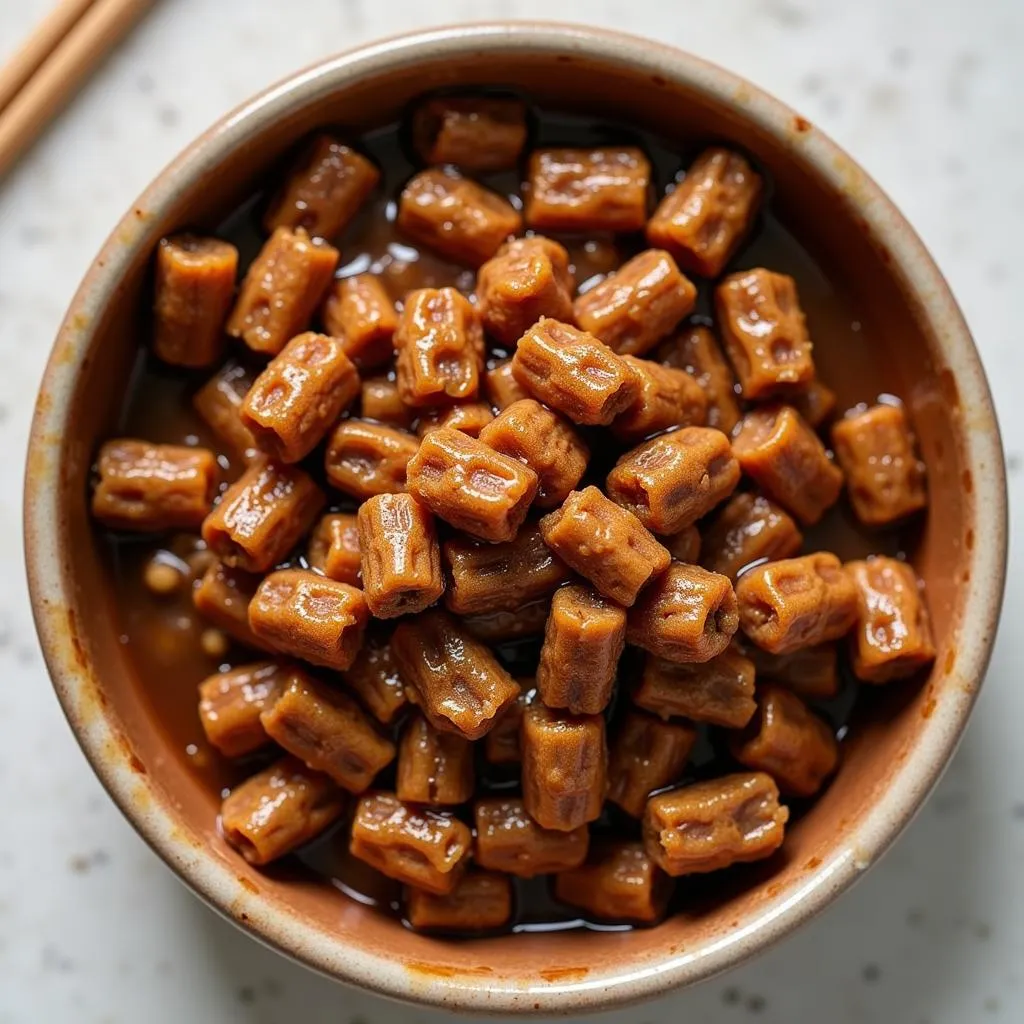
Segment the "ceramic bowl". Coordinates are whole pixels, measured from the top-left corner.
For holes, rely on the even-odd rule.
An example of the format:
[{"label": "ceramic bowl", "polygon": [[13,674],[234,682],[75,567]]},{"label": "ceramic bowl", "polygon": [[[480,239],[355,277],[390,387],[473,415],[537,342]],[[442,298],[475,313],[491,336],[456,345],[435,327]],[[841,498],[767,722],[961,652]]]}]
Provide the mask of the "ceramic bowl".
[{"label": "ceramic bowl", "polygon": [[[982,682],[997,625],[1006,563],[1006,499],[1002,452],[990,394],[972,338],[942,276],[917,236],[875,183],[816,127],[749,83],[690,55],[650,41],[584,27],[528,24],[455,26],[389,40],[322,61],[251,100],[204,134],[158,177],[115,229],[76,294],[54,347],[37,405],[28,458],[25,506],[27,561],[37,628],[54,686],[80,744],[110,794],[141,835],[199,896],[265,943],[334,978],[395,998],[477,1012],[552,1013],[594,1011],[692,984],[759,952],[828,905],[878,859],[919,807],[953,754]],[[585,110],[654,128],[664,136],[734,139],[772,172],[775,205],[785,223],[869,314],[878,331],[864,345],[903,380],[929,473],[932,505],[914,559],[927,584],[939,650],[934,670],[924,686],[887,688],[852,725],[841,772],[812,811],[791,828],[784,855],[745,877],[747,885],[652,929],[623,932],[576,931],[450,943],[411,932],[401,924],[312,881],[271,878],[246,865],[216,834],[214,797],[201,786],[142,700],[110,613],[111,584],[87,515],[87,478],[98,443],[113,431],[131,368],[152,251],[160,235],[184,225],[216,223],[300,136],[327,122],[358,131],[394,119],[413,96],[431,88],[495,82],[523,89],[543,105]]]}]

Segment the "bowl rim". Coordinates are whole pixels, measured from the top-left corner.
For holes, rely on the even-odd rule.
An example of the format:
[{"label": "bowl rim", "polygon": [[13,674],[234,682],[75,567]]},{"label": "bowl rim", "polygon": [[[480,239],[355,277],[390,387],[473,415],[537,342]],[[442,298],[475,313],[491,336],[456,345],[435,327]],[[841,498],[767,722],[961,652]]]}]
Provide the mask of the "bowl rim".
[{"label": "bowl rim", "polygon": [[[66,314],[47,365],[32,423],[24,489],[25,554],[33,616],[52,682],[70,726],[101,783],[144,840],[208,904],[262,942],[328,976],[394,999],[474,1013],[561,1014],[591,1012],[662,994],[733,967],[812,918],[857,879],[888,847],[911,819],[950,761],[968,720],[992,650],[1006,574],[1007,508],[1005,467],[995,411],[977,350],[949,287],[920,239],[878,185],[839,147],[790,108],[741,77],[676,48],[620,32],[571,24],[502,21],[454,25],[390,37],[325,59],[277,83],[222,118],[167,165],[123,218],[91,265]],[[484,976],[418,978],[400,964],[339,942],[290,914],[261,906],[262,898],[244,889],[230,866],[190,839],[177,824],[173,803],[149,774],[144,774],[101,697],[89,661],[66,619],[76,591],[61,554],[65,533],[59,483],[71,396],[87,356],[97,315],[116,297],[121,274],[151,238],[154,213],[170,204],[181,185],[209,171],[253,130],[286,115],[294,104],[339,89],[363,76],[442,57],[456,58],[468,50],[487,53],[573,54],[675,81],[719,103],[738,107],[753,126],[787,145],[832,188],[856,194],[857,209],[873,236],[887,247],[905,292],[925,319],[957,387],[964,411],[963,458],[974,479],[973,529],[986,543],[974,545],[964,603],[972,628],[961,630],[954,661],[946,667],[962,689],[964,700],[939,702],[906,761],[895,769],[879,799],[842,846],[795,891],[765,899],[749,921],[722,938],[695,950],[669,952],[659,961],[576,980],[492,984]]]}]

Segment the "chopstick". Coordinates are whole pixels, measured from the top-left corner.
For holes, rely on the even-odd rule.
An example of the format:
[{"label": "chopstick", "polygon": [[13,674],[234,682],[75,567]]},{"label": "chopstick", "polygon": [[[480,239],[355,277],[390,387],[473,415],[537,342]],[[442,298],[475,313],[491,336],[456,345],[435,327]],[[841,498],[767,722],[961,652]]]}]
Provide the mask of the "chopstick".
[{"label": "chopstick", "polygon": [[95,0],[62,0],[43,20],[26,41],[0,70],[0,112],[4,109]]},{"label": "chopstick", "polygon": [[114,46],[154,0],[63,0],[43,22],[0,74],[0,179],[11,168],[17,159],[70,98],[87,75]]}]

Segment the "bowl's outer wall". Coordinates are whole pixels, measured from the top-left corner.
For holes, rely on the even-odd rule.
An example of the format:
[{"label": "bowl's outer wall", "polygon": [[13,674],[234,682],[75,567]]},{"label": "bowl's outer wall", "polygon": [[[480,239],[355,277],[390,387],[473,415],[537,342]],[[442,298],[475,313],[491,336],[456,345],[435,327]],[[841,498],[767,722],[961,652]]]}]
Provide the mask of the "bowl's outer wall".
[{"label": "bowl's outer wall", "polygon": [[[996,422],[980,363],[957,307],[919,241],[877,187],[811,125],[751,86],[694,58],[642,40],[581,28],[519,25],[463,27],[399,39],[330,60],[257,98],[209,132],[161,176],[117,228],[74,300],[53,353],[36,413],[26,480],[26,544],[34,610],[47,662],[68,718],[102,782],[149,843],[207,900],[259,937],[320,970],[390,996],[479,1012],[574,1012],[610,1006],[702,979],[751,954],[827,904],[879,855],[913,814],[951,756],[982,679],[998,618],[1005,567],[1005,480]],[[846,744],[844,769],[811,814],[792,830],[783,864],[751,870],[746,879],[765,879],[704,911],[675,917],[656,929],[617,933],[563,933],[449,943],[410,933],[393,920],[310,881],[261,875],[227,848],[214,830],[216,806],[149,713],[111,615],[109,577],[86,513],[87,478],[97,443],[114,431],[135,351],[145,337],[147,265],[160,235],[185,226],[209,227],[256,186],[298,137],[327,123],[355,133],[395,118],[414,95],[435,87],[484,82],[524,89],[543,104],[600,112],[654,128],[666,137],[734,139],[771,170],[782,216],[867,314],[872,355],[890,361],[878,379],[903,381],[928,466],[932,505],[915,561],[927,583],[940,649],[934,673],[919,691],[896,685]]]}]

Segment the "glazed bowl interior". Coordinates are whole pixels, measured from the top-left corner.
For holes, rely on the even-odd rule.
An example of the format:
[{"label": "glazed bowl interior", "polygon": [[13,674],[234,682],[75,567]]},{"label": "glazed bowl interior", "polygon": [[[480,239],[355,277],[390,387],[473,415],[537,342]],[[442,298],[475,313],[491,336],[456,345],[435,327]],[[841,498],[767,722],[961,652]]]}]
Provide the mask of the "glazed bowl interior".
[{"label": "glazed bowl interior", "polygon": [[[811,125],[753,87],[692,57],[640,40],[580,28],[475,26],[408,37],[327,61],[248,104],[207,134],[157,180],[113,235],[75,300],[54,353],[38,409],[30,455],[26,504],[28,558],[38,627],[54,681],[77,736],[112,795],[150,843],[203,897],[258,936],[324,972],[388,995],[476,1011],[563,1012],[612,1005],[706,977],[751,954],[826,904],[881,852],[913,813],[951,755],[981,680],[997,619],[1005,557],[1005,499],[998,436],[984,377],[959,311],[918,240],[871,181]],[[826,272],[806,297],[811,326],[837,286],[862,320],[857,344],[844,351],[822,344],[822,378],[840,384],[842,399],[863,400],[889,390],[903,396],[912,413],[929,473],[931,508],[912,557],[927,586],[939,650],[934,672],[924,685],[889,687],[858,705],[839,774],[812,811],[793,826],[782,856],[740,873],[706,900],[703,882],[690,882],[693,908],[650,930],[515,935],[455,943],[426,937],[310,878],[265,874],[247,865],[216,833],[216,795],[203,786],[157,722],[117,631],[109,570],[87,516],[89,466],[99,442],[115,431],[137,348],[146,338],[147,270],[160,235],[186,226],[211,229],[264,180],[295,141],[317,126],[337,125],[352,135],[394,120],[414,95],[441,86],[501,85],[524,91],[541,106],[624,120],[688,147],[696,140],[735,140],[771,173],[776,214]]]}]

